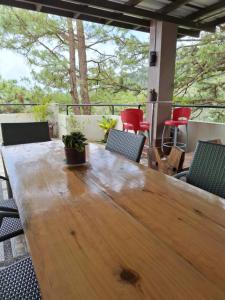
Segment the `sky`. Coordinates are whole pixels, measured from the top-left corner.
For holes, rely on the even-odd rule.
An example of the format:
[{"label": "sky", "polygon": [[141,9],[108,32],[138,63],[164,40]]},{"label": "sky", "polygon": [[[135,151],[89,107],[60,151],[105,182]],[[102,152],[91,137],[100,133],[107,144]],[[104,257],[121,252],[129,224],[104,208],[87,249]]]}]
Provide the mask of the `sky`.
[{"label": "sky", "polygon": [[6,80],[11,79],[15,79],[19,81],[21,78],[26,77],[30,77],[30,68],[23,56],[16,53],[12,51],[3,49],[5,50],[0,50],[0,76]]}]

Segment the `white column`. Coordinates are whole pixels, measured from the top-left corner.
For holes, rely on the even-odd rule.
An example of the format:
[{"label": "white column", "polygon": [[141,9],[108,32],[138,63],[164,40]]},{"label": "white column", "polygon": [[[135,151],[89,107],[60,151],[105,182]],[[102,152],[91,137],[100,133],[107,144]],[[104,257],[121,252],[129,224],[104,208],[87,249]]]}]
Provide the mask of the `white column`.
[{"label": "white column", "polygon": [[[150,31],[150,51],[156,51],[157,56],[156,65],[154,66],[149,66],[149,93],[151,89],[155,89],[158,95],[158,104],[155,105],[154,122],[154,132],[152,132],[153,145],[157,144],[157,139],[159,143],[160,141],[164,122],[166,119],[170,119],[171,113],[171,103],[164,103],[172,100],[173,92],[176,54],[177,26],[173,24],[167,22],[157,21],[152,21]],[[149,120],[152,120],[152,106],[148,104],[147,114]]]}]

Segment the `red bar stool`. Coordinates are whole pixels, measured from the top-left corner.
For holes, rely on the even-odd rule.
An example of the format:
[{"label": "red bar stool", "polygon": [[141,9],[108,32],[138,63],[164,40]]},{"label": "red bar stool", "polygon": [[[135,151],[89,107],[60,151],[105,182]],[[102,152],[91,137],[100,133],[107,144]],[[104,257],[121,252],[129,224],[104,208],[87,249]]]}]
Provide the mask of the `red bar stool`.
[{"label": "red bar stool", "polygon": [[149,144],[150,147],[150,124],[142,119],[144,114],[143,111],[144,110],[131,108],[132,109],[126,109],[121,112],[121,118],[123,125],[123,130],[131,130],[135,132],[136,135],[137,133],[138,132],[147,132]]},{"label": "red bar stool", "polygon": [[[191,112],[191,108],[186,107],[184,108],[175,108],[173,109],[172,118],[171,120],[167,120],[165,121],[162,135],[162,139],[161,146],[163,152],[163,148],[166,147],[178,146],[178,147],[186,149],[187,148],[188,138],[188,131],[187,124],[188,126],[188,121],[190,118]],[[183,143],[177,142],[178,127],[180,126],[185,126],[186,128],[186,143]],[[174,128],[174,131],[173,142],[164,142],[164,138],[166,126],[169,126]]]}]

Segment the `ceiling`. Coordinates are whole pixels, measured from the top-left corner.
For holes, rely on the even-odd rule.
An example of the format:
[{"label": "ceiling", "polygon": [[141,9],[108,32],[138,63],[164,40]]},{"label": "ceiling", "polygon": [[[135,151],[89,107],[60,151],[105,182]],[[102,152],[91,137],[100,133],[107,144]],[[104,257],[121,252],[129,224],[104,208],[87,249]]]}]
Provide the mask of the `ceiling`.
[{"label": "ceiling", "polygon": [[198,37],[201,30],[213,32],[216,26],[225,23],[225,0],[221,1],[215,0],[196,0],[192,1],[182,0],[159,0],[115,0],[111,1],[107,0],[84,0],[80,1],[74,0],[0,0],[0,4],[36,11],[68,17],[80,19],[93,22],[146,32],[150,31],[150,26],[153,19],[174,23],[178,25],[178,38],[186,35]]}]

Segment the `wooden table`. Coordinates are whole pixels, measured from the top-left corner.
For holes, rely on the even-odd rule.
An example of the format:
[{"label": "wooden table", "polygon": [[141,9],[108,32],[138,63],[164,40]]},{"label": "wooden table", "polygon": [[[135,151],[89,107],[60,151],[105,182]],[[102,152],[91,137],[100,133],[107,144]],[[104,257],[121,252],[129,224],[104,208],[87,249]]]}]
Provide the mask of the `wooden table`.
[{"label": "wooden table", "polygon": [[43,299],[104,300],[145,299],[188,300],[209,299],[221,300],[225,298],[225,200],[203,191],[170,177],[139,165],[107,151],[102,146],[90,145],[87,166],[72,168],[67,167],[64,162],[63,146],[61,142],[50,142],[3,147],[2,154],[13,192],[22,220],[28,245],[39,281]]}]

